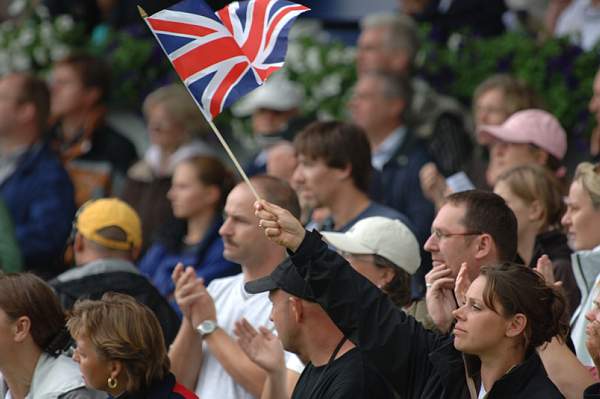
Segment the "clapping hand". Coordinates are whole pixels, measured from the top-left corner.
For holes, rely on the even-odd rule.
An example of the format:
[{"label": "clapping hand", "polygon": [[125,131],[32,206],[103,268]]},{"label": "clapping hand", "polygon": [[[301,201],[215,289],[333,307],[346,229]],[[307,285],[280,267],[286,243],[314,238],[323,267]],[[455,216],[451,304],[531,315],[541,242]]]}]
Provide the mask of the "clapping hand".
[{"label": "clapping hand", "polygon": [[183,264],[179,263],[176,267],[172,274],[172,278],[175,285],[175,299],[183,314],[191,323],[194,328],[206,320],[216,320],[216,309],[212,298],[206,289],[203,279],[197,277],[194,267],[188,266],[185,270]]},{"label": "clapping hand", "polygon": [[238,339],[238,343],[242,349],[251,360],[268,373],[272,373],[285,370],[284,350],[280,339],[272,333],[266,328],[261,326],[258,331],[245,319],[241,319],[235,323],[235,327],[234,332]]}]

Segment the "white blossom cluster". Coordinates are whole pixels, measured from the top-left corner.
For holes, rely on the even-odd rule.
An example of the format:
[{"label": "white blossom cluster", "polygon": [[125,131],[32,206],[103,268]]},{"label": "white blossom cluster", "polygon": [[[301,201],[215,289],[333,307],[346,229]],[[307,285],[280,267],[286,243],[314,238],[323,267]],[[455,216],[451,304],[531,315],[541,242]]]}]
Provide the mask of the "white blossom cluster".
[{"label": "white blossom cluster", "polygon": [[44,70],[53,62],[66,56],[70,49],[66,39],[75,32],[75,23],[72,17],[68,15],[62,15],[52,19],[46,7],[33,0],[12,0],[8,8],[10,18],[0,23],[0,75],[11,71],[36,70]]},{"label": "white blossom cluster", "polygon": [[354,63],[355,59],[355,48],[334,41],[318,26],[298,22],[291,31],[284,71],[289,79],[300,85],[303,89],[305,94],[304,111],[317,114],[317,116],[324,119],[339,118],[344,114],[351,87],[355,79]]}]

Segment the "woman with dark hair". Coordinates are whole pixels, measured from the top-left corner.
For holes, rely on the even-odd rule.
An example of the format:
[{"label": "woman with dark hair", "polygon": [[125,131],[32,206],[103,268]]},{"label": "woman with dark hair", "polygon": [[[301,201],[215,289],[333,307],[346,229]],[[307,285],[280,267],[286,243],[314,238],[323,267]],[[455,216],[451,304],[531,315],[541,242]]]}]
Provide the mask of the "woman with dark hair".
[{"label": "woman with dark hair", "polygon": [[0,274],[0,371],[2,376],[0,380],[0,397],[18,399],[29,398],[70,399],[102,398],[101,393],[88,390],[75,362],[61,353],[71,340],[65,326],[65,315],[54,292],[44,281],[32,274]]},{"label": "woman with dark hair", "polygon": [[316,300],[348,338],[366,353],[369,360],[393,385],[400,397],[415,398],[562,398],[563,396],[548,378],[535,348],[556,337],[564,338],[568,330],[565,299],[534,270],[517,264],[507,263],[485,267],[467,290],[465,303],[453,312],[457,321],[452,335],[441,335],[425,330],[418,322],[395,307],[386,296],[365,278],[353,270],[344,259],[329,249],[317,232],[308,232],[286,210],[261,200],[256,205],[256,215],[268,238],[292,251],[291,260],[299,274],[303,277]]},{"label": "woman with dark hair", "polygon": [[420,266],[421,260],[419,244],[413,233],[405,224],[398,220],[381,217],[369,217],[359,221],[348,231],[344,233],[334,232],[322,232],[324,239],[340,253],[354,269],[364,276],[385,293],[395,305],[420,322],[429,329],[436,327],[428,314],[424,299],[411,301],[410,281],[412,276]]},{"label": "woman with dark hair", "polygon": [[198,397],[176,382],[175,377],[169,371],[170,363],[158,320],[152,311],[128,295],[112,293],[107,293],[99,300],[85,300],[77,302],[67,323],[69,331],[78,344],[73,357],[77,362],[88,386],[108,393],[110,398],[187,399]]},{"label": "woman with dark hair", "polygon": [[178,262],[195,267],[198,275],[204,279],[204,283],[208,284],[212,279],[236,274],[240,272],[239,266],[223,258],[223,242],[218,232],[223,222],[221,213],[226,198],[234,183],[233,176],[220,160],[211,156],[195,156],[184,160],[177,165],[173,175],[172,186],[167,195],[171,203],[173,213],[178,220],[165,224],[157,240],[148,250],[139,265],[141,272],[149,278],[164,296],[171,300],[172,305],[177,308],[172,296],[175,289],[171,275]]},{"label": "woman with dark hair", "polygon": [[554,275],[557,280],[561,282],[568,300],[569,315],[573,314],[581,299],[581,295],[573,274],[571,263],[571,251],[561,225],[561,219],[566,209],[563,199],[563,191],[562,184],[552,173],[542,166],[532,164],[513,168],[499,176],[494,187],[494,192],[503,198],[516,216],[518,227],[518,254],[523,264],[535,269],[540,258],[544,254],[549,257],[552,262]]}]

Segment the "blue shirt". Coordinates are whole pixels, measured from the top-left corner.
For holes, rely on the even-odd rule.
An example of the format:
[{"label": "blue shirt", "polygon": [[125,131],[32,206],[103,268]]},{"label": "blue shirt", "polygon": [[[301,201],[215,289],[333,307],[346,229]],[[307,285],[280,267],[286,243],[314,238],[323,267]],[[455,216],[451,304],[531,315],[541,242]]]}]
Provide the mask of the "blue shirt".
[{"label": "blue shirt", "polygon": [[344,225],[339,227],[335,225],[333,219],[329,218],[323,223],[321,230],[325,231],[347,232],[354,224],[363,219],[376,216],[385,217],[391,219],[396,219],[407,225],[414,234],[414,230],[412,224],[408,218],[403,214],[390,207],[371,201],[367,207],[354,218],[352,219]]}]

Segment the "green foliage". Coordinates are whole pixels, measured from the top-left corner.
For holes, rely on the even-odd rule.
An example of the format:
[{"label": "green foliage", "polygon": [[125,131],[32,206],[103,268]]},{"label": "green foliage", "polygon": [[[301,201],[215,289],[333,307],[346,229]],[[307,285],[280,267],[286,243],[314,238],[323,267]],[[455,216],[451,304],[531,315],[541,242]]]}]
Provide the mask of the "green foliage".
[{"label": "green foliage", "polygon": [[44,74],[53,62],[67,55],[70,49],[82,44],[83,30],[70,16],[64,15],[54,18],[50,17],[46,8],[30,0],[14,0],[9,7],[12,18],[0,23],[0,74],[15,71],[31,70]]},{"label": "green foliage", "polygon": [[344,118],[346,110],[346,105],[350,96],[350,90],[355,81],[354,50],[339,42],[328,40],[310,35],[306,35],[297,38],[290,42],[284,70],[290,80],[299,84],[304,90],[305,100],[303,107],[303,111],[308,114],[314,114],[327,118]]},{"label": "green foliage", "polygon": [[156,42],[152,37],[138,37],[126,31],[116,31],[108,29],[104,38],[100,43],[92,43],[87,46],[87,51],[107,60],[111,68],[113,82],[111,100],[112,105],[127,108],[134,110],[139,110],[145,96],[158,87],[167,83],[174,79],[171,66]]},{"label": "green foliage", "polygon": [[592,84],[593,78],[600,64],[600,46],[593,51],[585,52],[565,39],[554,38],[539,42],[521,33],[511,32],[497,37],[485,39],[466,36],[451,38],[449,47],[430,42],[424,46],[418,60],[420,72],[440,90],[458,98],[466,104],[470,102],[472,94],[477,85],[491,75],[497,73],[510,73],[529,83],[541,96],[550,112],[556,115],[569,132],[589,131],[591,126],[591,118],[587,118],[586,108],[592,93]]}]

